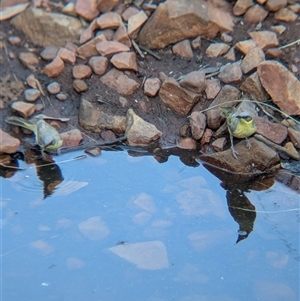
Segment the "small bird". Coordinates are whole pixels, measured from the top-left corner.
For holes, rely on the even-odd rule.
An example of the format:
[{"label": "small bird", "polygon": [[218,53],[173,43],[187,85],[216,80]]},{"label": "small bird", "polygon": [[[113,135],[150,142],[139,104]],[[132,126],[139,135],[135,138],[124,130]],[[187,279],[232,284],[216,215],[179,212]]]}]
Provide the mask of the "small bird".
[{"label": "small bird", "polygon": [[35,134],[35,139],[37,143],[40,147],[43,155],[45,151],[56,151],[62,144],[62,139],[60,135],[55,128],[50,125],[41,118],[34,118],[27,120],[21,117],[11,116],[6,119],[7,123],[23,127],[31,131]]},{"label": "small bird", "polygon": [[248,112],[244,112],[238,113],[235,109],[231,108],[219,108],[222,110],[221,115],[222,116],[226,118],[228,129],[230,135],[231,147],[233,155],[236,159],[238,154],[233,145],[233,137],[240,138],[240,139],[245,138],[246,138],[248,147],[251,148],[251,144],[247,138],[256,132],[256,126],[253,119]]}]

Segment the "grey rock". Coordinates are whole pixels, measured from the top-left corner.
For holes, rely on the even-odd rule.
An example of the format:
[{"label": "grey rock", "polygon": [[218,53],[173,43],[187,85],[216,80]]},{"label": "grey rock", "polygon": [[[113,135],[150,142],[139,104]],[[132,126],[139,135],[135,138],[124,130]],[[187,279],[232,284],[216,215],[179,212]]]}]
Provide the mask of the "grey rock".
[{"label": "grey rock", "polygon": [[47,86],[48,93],[49,92],[51,94],[58,94],[60,91],[60,86],[57,82],[53,82],[51,83]]},{"label": "grey rock", "polygon": [[190,125],[193,138],[197,140],[201,139],[201,137],[202,137],[206,127],[206,115],[200,112],[193,112],[190,117],[189,122],[190,120]]},{"label": "grey rock", "polygon": [[24,96],[26,101],[33,102],[34,102],[40,97],[41,93],[39,90],[35,89],[26,89],[24,92]]},{"label": "grey rock", "polygon": [[206,87],[206,82],[205,73],[200,71],[193,71],[181,77],[179,81],[181,87],[192,91],[197,93],[201,93]]}]

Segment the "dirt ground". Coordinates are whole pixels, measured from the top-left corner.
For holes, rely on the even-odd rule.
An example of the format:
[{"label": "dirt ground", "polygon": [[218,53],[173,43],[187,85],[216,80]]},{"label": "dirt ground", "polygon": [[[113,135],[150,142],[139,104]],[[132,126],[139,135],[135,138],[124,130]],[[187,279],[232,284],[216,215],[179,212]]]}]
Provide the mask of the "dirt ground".
[{"label": "dirt ground", "polygon": [[[158,96],[151,98],[145,96],[141,88],[132,95],[126,97],[129,107],[123,108],[118,100],[120,96],[117,92],[106,86],[99,80],[99,76],[95,75],[86,80],[89,89],[80,95],[74,91],[71,65],[66,64],[64,71],[55,79],[49,79],[41,70],[47,63],[41,59],[38,72],[33,72],[25,68],[17,58],[19,53],[27,50],[26,45],[38,55],[43,48],[35,47],[24,35],[13,28],[9,20],[0,23],[0,34],[3,46],[0,53],[1,73],[0,80],[1,98],[4,102],[4,106],[1,110],[1,128],[8,133],[12,133],[12,128],[5,121],[6,116],[11,115],[10,103],[14,97],[19,100],[25,100],[22,93],[24,88],[15,81],[25,82],[26,77],[33,73],[38,80],[45,86],[54,81],[58,82],[61,86],[61,90],[68,95],[67,101],[59,101],[53,96],[42,97],[36,102],[45,105],[42,113],[50,116],[61,117],[71,117],[71,121],[67,124],[60,123],[60,132],[76,128],[86,132],[78,126],[78,110],[81,97],[102,106],[105,112],[125,116],[128,108],[133,108],[136,113],[145,120],[155,125],[163,134],[160,143],[162,148],[174,146],[178,140],[180,128],[188,122],[187,118],[179,115],[167,108],[161,101]],[[195,52],[194,58],[189,60],[173,55],[170,46],[164,49],[153,51],[162,58],[161,61],[147,54],[144,60],[138,55],[138,73],[130,72],[132,78],[142,84],[144,77],[157,77],[160,71],[176,79],[180,76],[199,69],[204,66],[220,66],[229,62],[222,57],[214,59],[208,58],[205,54],[205,50],[212,41],[202,39],[202,45],[201,50]],[[288,29],[278,38],[280,45],[288,44],[300,38],[300,22],[286,23],[275,21],[272,12],[263,23],[261,30],[268,29],[273,25],[284,24]],[[300,47],[296,46],[283,49],[284,55],[280,60],[288,69],[293,64],[298,67],[298,71],[295,75],[300,77]],[[232,34],[233,38],[232,44],[249,38],[247,32],[254,30],[257,24],[243,24],[238,21]],[[13,46],[8,41],[8,36],[19,36],[22,41],[21,46]],[[203,109],[207,107],[209,103],[203,94],[198,105]],[[101,140],[99,134],[85,133],[92,137]],[[10,59],[8,55],[10,51],[15,55],[16,59]],[[99,97],[106,102],[100,105],[97,101]],[[242,55],[236,51],[237,61]],[[218,35],[213,41],[221,41]],[[235,86],[239,89],[240,83]],[[22,142],[24,136],[21,132]],[[6,79],[9,74],[10,80]]]}]

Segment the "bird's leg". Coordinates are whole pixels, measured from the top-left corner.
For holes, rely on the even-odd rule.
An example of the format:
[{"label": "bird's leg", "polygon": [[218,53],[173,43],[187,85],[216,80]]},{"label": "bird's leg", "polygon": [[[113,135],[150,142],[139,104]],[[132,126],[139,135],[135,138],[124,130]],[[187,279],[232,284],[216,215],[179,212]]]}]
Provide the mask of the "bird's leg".
[{"label": "bird's leg", "polygon": [[251,147],[251,144],[248,138],[244,138],[246,139],[247,146],[250,150]]},{"label": "bird's leg", "polygon": [[237,159],[238,157],[237,158],[238,153],[235,149],[233,143],[233,136],[229,130],[231,144],[231,148],[233,156]]}]

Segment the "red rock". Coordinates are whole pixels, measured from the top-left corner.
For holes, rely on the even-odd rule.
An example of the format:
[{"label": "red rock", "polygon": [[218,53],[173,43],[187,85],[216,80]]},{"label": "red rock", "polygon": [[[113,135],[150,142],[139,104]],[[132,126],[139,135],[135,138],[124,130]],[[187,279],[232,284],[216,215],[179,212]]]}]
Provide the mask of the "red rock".
[{"label": "red rock", "polygon": [[190,43],[188,39],[181,41],[175,44],[172,48],[172,50],[174,54],[179,56],[183,58],[193,58],[193,51]]},{"label": "red rock", "polygon": [[96,44],[96,48],[99,54],[100,54],[103,56],[110,56],[117,53],[121,52],[125,52],[130,51],[130,48],[127,46],[121,43],[114,41],[102,41]]},{"label": "red rock", "polygon": [[266,50],[266,56],[270,58],[279,58],[283,56],[284,54],[283,50],[279,48],[270,48]]},{"label": "red rock", "polygon": [[149,96],[153,97],[157,94],[159,90],[161,85],[161,81],[157,78],[147,78],[144,84],[144,93]]},{"label": "red rock", "polygon": [[266,8],[270,11],[277,11],[282,8],[284,8],[287,4],[287,0],[268,0],[266,3]]},{"label": "red rock", "polygon": [[27,118],[34,114],[35,110],[35,105],[31,103],[27,103],[22,101],[17,101],[13,103],[11,107],[12,107],[12,110],[16,111],[25,118]]},{"label": "red rock", "polygon": [[237,0],[233,8],[233,14],[237,16],[243,15],[247,10],[249,7],[253,6],[253,1],[251,0]]},{"label": "red rock", "polygon": [[66,48],[60,48],[57,54],[57,56],[61,58],[64,62],[68,62],[72,64],[75,64],[76,60],[76,50],[72,51]]},{"label": "red rock", "polygon": [[131,41],[127,33],[127,30],[124,24],[122,22],[119,27],[116,31],[113,36],[113,40],[121,43],[129,47],[129,49],[132,45],[131,46]]},{"label": "red rock", "polygon": [[193,150],[197,148],[197,141],[192,138],[188,137],[186,138],[182,138],[178,141],[177,146],[182,149]]},{"label": "red rock", "polygon": [[89,66],[81,64],[79,65],[75,65],[73,68],[73,77],[77,79],[81,79],[90,77],[92,73],[92,69]]},{"label": "red rock", "polygon": [[12,136],[5,132],[0,129],[0,153],[6,153],[11,154],[16,153],[17,150],[20,144],[20,141]]},{"label": "red rock", "polygon": [[263,51],[262,51],[260,47],[256,47],[254,48],[248,52],[244,58],[241,63],[241,68],[243,73],[246,74],[255,69],[259,64],[265,60],[265,56]]},{"label": "red rock", "polygon": [[116,68],[123,70],[132,70],[137,71],[138,69],[136,59],[136,54],[133,52],[120,52],[122,53],[118,53],[113,56],[110,61]]},{"label": "red rock", "polygon": [[57,77],[63,70],[65,65],[64,64],[63,60],[59,57],[57,56],[53,61],[44,67],[43,72],[49,77],[54,78],[52,77]]},{"label": "red rock", "polygon": [[80,44],[83,44],[90,40],[94,37],[94,31],[98,28],[97,19],[94,19],[87,28],[84,29],[81,33],[79,41]]},{"label": "red rock", "polygon": [[108,12],[103,14],[98,18],[97,19],[97,24],[100,29],[104,29],[108,28],[115,29],[119,27],[122,22],[121,18],[119,14],[115,12]]},{"label": "red rock", "polygon": [[100,12],[104,12],[104,13],[112,10],[120,1],[121,0],[98,0],[97,3],[97,7]]},{"label": "red rock", "polygon": [[245,55],[246,54],[251,50],[256,47],[257,47],[257,46],[254,40],[252,39],[248,39],[250,40],[241,41],[237,43],[236,42],[235,48],[239,51]]},{"label": "red rock", "polygon": [[206,80],[206,86],[205,91],[207,99],[214,99],[218,94],[220,92],[221,88],[220,80],[218,79],[208,79],[210,80]]},{"label": "red rock", "polygon": [[212,144],[212,148],[213,146],[214,150],[218,152],[223,151],[225,144],[226,146],[226,142],[227,142],[225,137],[223,137],[216,139]]},{"label": "red rock", "polygon": [[136,89],[138,89],[139,85],[137,82],[130,78],[122,72],[117,70],[118,69],[111,69],[108,73],[101,77],[100,80],[106,85],[115,90],[120,94],[125,95],[129,95],[133,94]]},{"label": "red rock", "polygon": [[189,118],[191,130],[193,138],[197,140],[201,139],[202,135],[203,136],[206,126],[206,118],[205,114],[195,111],[194,113],[193,111]]},{"label": "red rock", "polygon": [[290,115],[300,115],[300,81],[287,69],[281,64],[276,61],[265,61],[260,64],[257,69],[258,74],[263,87],[265,88],[268,93],[272,98],[273,102],[278,105],[281,110]]},{"label": "red rock", "polygon": [[197,93],[201,93],[206,87],[206,82],[205,73],[200,71],[193,71],[183,76],[181,76],[179,82],[181,87],[192,91]]},{"label": "red rock", "polygon": [[201,142],[202,145],[210,142],[211,138],[212,138],[213,132],[211,129],[207,128],[206,129],[202,137],[200,142]]},{"label": "red rock", "polygon": [[29,52],[20,52],[18,58],[19,56],[19,59],[24,66],[31,70],[36,71],[35,65],[39,64],[39,60],[37,56],[33,53]]},{"label": "red rock", "polygon": [[74,129],[69,131],[61,133],[60,135],[63,140],[63,142],[62,146],[71,147],[78,146],[83,139],[82,133],[77,129]]},{"label": "red rock", "polygon": [[298,16],[297,14],[287,8],[282,8],[274,14],[274,18],[277,20],[287,22],[292,22],[296,20]]},{"label": "red rock", "polygon": [[240,64],[239,62],[235,62],[237,63],[228,64],[224,66],[220,69],[220,74],[219,72],[218,77],[222,82],[227,83],[236,83],[241,81],[243,76]]},{"label": "red rock", "polygon": [[262,49],[266,49],[271,47],[275,47],[279,45],[276,34],[275,33],[271,31],[266,30],[264,31],[250,32],[249,34],[256,44],[258,46]]},{"label": "red rock", "polygon": [[88,88],[87,84],[82,80],[80,79],[75,79],[73,82],[73,87],[77,93],[80,93],[86,91]]},{"label": "red rock", "polygon": [[139,11],[136,7],[132,6],[128,6],[130,7],[126,8],[122,14],[122,17],[125,22],[127,22],[131,16],[135,15],[135,14],[139,13]]},{"label": "red rock", "polygon": [[244,16],[244,20],[249,23],[257,23],[261,22],[267,17],[268,13],[262,6],[256,4],[248,9]]},{"label": "red rock", "polygon": [[290,127],[288,129],[288,133],[289,137],[293,144],[296,148],[300,149],[300,132]]},{"label": "red rock", "polygon": [[108,66],[108,60],[106,57],[98,56],[94,56],[89,59],[89,64],[95,74],[99,75],[103,75],[106,71]]},{"label": "red rock", "polygon": [[254,121],[256,125],[257,128],[256,133],[260,134],[267,138],[275,143],[280,144],[286,139],[287,135],[288,132],[286,127],[282,125],[277,123],[273,123],[261,117],[254,117]]},{"label": "red rock", "polygon": [[96,48],[96,44],[99,42],[107,40],[106,39],[106,37],[102,34],[100,34],[93,39],[83,45],[79,46],[77,50],[78,55],[84,59],[91,58],[89,57],[95,56],[99,54]]},{"label": "red rock", "polygon": [[230,46],[224,43],[211,43],[207,49],[206,50],[206,55],[210,58],[214,58],[222,55],[226,53],[230,48]]},{"label": "red rock", "polygon": [[89,21],[93,20],[95,18],[99,15],[99,11],[97,8],[97,0],[77,0],[75,8],[77,14],[81,16],[85,19]]},{"label": "red rock", "polygon": [[135,39],[137,36],[140,29],[147,20],[148,18],[144,11],[140,11],[140,12],[136,14],[131,16],[128,21],[128,35],[131,39]]}]

